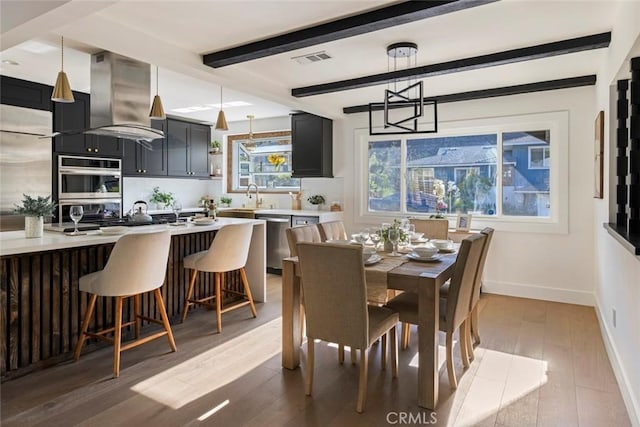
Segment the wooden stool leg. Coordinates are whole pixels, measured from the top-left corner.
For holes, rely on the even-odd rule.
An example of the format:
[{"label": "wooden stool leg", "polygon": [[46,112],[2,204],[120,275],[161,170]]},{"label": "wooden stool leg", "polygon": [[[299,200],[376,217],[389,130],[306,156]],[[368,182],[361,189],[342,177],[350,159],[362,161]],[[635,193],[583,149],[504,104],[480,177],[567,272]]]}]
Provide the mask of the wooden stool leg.
[{"label": "wooden stool leg", "polygon": [[446,353],[447,369],[450,386],[453,390],[457,388],[457,382],[455,374],[455,370],[453,360],[453,332],[446,332]]},{"label": "wooden stool leg", "polygon": [[314,368],[314,339],[310,337],[307,337],[307,371],[305,383],[305,395],[310,396],[312,392]]},{"label": "wooden stool leg", "polygon": [[78,341],[75,348],[73,360],[76,361],[79,359],[82,347],[86,338],[85,333],[87,332],[88,328],[95,305],[97,297],[97,295],[93,294],[90,297],[81,328],[79,336]]},{"label": "wooden stool leg", "polygon": [[362,413],[366,401],[367,387],[368,360],[369,348],[361,349],[359,383],[357,405],[357,412]]},{"label": "wooden stool leg", "polygon": [[137,340],[140,336],[140,328],[141,324],[140,317],[140,298],[141,298],[140,294],[136,294],[135,296],[134,294],[134,309],[135,331],[135,337]]},{"label": "wooden stool leg", "polygon": [[121,333],[122,323],[122,315],[123,297],[117,295],[115,305],[115,320],[113,348],[113,375],[115,379],[119,376],[120,364]]},{"label": "wooden stool leg", "polygon": [[385,333],[381,338],[382,342],[381,349],[381,370],[386,370],[387,352],[387,334]]},{"label": "wooden stool leg", "polygon": [[464,368],[469,368],[470,364],[468,356],[466,331],[467,329],[467,320],[463,321],[458,330],[459,338],[460,353]]},{"label": "wooden stool leg", "polygon": [[220,275],[220,284],[221,282],[220,289],[220,295],[221,307],[225,306],[224,305],[225,291],[225,279],[226,273],[219,273]]},{"label": "wooden stool leg", "polygon": [[407,349],[409,345],[410,331],[410,324],[403,322],[402,325],[401,338],[402,342],[401,349],[403,350]]},{"label": "wooden stool leg", "polygon": [[221,333],[222,329],[221,322],[221,315],[222,315],[221,311],[222,307],[221,306],[220,291],[221,287],[220,278],[220,273],[216,272],[214,273],[215,281],[215,294],[216,306],[217,328],[217,333]]},{"label": "wooden stool leg", "polygon": [[192,274],[187,292],[185,296],[185,301],[181,318],[181,321],[184,322],[188,313],[188,309],[190,304],[189,300],[191,299],[193,292],[195,283],[197,276],[197,272],[199,272],[195,269],[194,269]]},{"label": "wooden stool leg", "polygon": [[257,317],[257,314],[255,306],[253,300],[251,292],[246,275],[246,273],[244,267],[240,269],[241,276],[244,286],[245,292],[247,296],[250,303],[250,307],[254,318]]},{"label": "wooden stool leg", "polygon": [[159,288],[155,288],[154,293],[156,302],[156,306],[160,314],[163,324],[165,331],[166,329],[169,345],[174,353],[177,349],[168,318],[165,307],[163,299]]},{"label": "wooden stool leg", "polygon": [[398,357],[397,329],[397,326],[393,326],[389,332],[390,333],[391,347],[391,353],[392,375],[393,378],[397,378],[398,374],[398,365],[397,361]]}]

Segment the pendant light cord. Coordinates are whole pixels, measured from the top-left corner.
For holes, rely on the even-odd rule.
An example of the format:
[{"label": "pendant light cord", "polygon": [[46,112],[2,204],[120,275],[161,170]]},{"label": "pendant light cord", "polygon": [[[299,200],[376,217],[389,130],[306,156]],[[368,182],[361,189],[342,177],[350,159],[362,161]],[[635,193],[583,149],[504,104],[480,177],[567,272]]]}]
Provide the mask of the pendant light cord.
[{"label": "pendant light cord", "polygon": [[156,66],[156,95],[159,95],[159,75],[158,66]]},{"label": "pendant light cord", "polygon": [[64,71],[64,38],[65,37],[61,36],[61,70]]}]

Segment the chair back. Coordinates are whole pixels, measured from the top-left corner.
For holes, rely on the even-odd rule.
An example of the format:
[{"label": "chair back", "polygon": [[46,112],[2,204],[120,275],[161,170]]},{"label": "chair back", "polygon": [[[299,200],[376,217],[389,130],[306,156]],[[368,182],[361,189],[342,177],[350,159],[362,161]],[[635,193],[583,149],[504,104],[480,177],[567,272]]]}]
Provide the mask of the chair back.
[{"label": "chair back", "polygon": [[361,246],[320,243],[299,243],[297,247],[301,274],[301,280],[305,301],[305,312],[308,337],[351,346],[355,348],[367,348],[369,323],[366,296],[366,283]]},{"label": "chair back", "polygon": [[311,224],[309,225],[292,228],[287,228],[285,231],[290,252],[290,256],[298,256],[297,250],[296,246],[298,242],[303,242],[318,243],[323,241],[320,234],[317,224]]},{"label": "chair back", "polygon": [[226,225],[218,230],[207,253],[201,258],[196,261],[196,269],[201,271],[218,272],[224,272],[237,270],[245,266],[247,259],[253,231],[253,224],[248,223]]},{"label": "chair back", "polygon": [[447,298],[446,318],[447,331],[454,332],[464,320],[468,317],[475,278],[483,247],[486,239],[486,235],[479,233],[470,236],[462,240],[461,245],[456,260],[454,272],[450,283],[449,292]]},{"label": "chair back", "polygon": [[491,241],[494,233],[494,229],[490,227],[487,227],[481,230],[481,234],[485,235],[486,237],[481,254],[474,282],[470,308],[471,310],[476,305],[479,300],[480,296],[480,292],[482,283],[482,277],[487,256]]},{"label": "chair back", "polygon": [[448,239],[448,235],[449,223],[447,219],[438,218],[422,219],[417,219],[413,218],[415,219],[410,219],[410,223],[415,225],[416,232],[422,232],[426,238],[433,239]]},{"label": "chair back", "polygon": [[323,242],[329,240],[344,240],[348,239],[348,237],[344,225],[343,221],[329,221],[331,222],[320,223],[319,228],[320,234]]},{"label": "chair back", "polygon": [[171,239],[170,232],[166,230],[161,232],[137,233],[128,233],[118,239],[103,270],[96,279],[93,289],[100,295],[120,296],[144,293],[160,287],[164,282]]}]

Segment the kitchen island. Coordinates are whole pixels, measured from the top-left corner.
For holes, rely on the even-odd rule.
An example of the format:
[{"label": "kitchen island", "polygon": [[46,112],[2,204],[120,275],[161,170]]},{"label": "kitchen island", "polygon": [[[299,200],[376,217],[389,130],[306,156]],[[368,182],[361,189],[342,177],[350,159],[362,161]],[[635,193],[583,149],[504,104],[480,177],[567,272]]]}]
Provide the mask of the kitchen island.
[{"label": "kitchen island", "polygon": [[[22,231],[0,232],[0,374],[4,379],[59,362],[71,359],[88,300],[88,294],[78,291],[78,278],[103,268],[115,243],[121,236],[103,233],[98,230],[79,236],[70,236],[57,232],[45,232],[42,238],[26,239]],[[169,318],[176,321],[183,307],[189,273],[183,266],[184,256],[208,249],[217,231],[225,225],[250,222],[254,227],[246,272],[254,300],[258,302],[266,302],[266,235],[265,222],[260,220],[228,218],[219,218],[214,224],[173,226],[164,224],[132,227],[127,230],[128,234],[170,229],[172,236],[165,282],[161,289]],[[90,329],[97,329],[112,323],[114,309],[111,298],[99,298]],[[213,279],[211,274],[199,273],[194,296],[213,295]],[[156,318],[154,298],[150,293],[142,296],[142,315]],[[225,276],[226,286],[234,290],[242,290],[239,275],[232,271]],[[133,301],[127,301],[123,314],[125,323],[133,313]],[[88,348],[96,348],[104,343],[91,342]]]}]

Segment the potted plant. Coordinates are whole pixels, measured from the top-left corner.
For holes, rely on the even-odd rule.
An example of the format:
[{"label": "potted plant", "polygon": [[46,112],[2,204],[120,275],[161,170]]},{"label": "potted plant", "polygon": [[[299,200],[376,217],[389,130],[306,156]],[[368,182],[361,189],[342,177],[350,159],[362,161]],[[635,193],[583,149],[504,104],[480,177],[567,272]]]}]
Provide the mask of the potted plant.
[{"label": "potted plant", "polygon": [[325,203],[325,199],[323,195],[319,195],[318,194],[308,197],[307,201],[311,204],[315,206],[319,209],[321,208],[321,205]]},{"label": "potted plant", "polygon": [[216,140],[214,140],[210,142],[210,146],[211,150],[210,153],[217,153],[220,151],[221,147],[220,143]]},{"label": "potted plant", "polygon": [[174,197],[173,193],[169,192],[164,192],[160,191],[159,187],[155,186],[153,190],[150,200],[150,202],[155,203],[157,207],[160,211],[166,207],[170,207],[174,201]]},{"label": "potted plant", "polygon": [[51,196],[34,198],[29,196],[30,195],[23,194],[23,198],[22,205],[16,205],[15,213],[25,215],[25,238],[35,238],[42,237],[43,233],[44,216],[52,216],[57,205],[51,200]]},{"label": "potted plant", "polygon": [[229,207],[232,202],[232,198],[227,196],[221,196],[220,199],[221,204],[225,207]]}]

